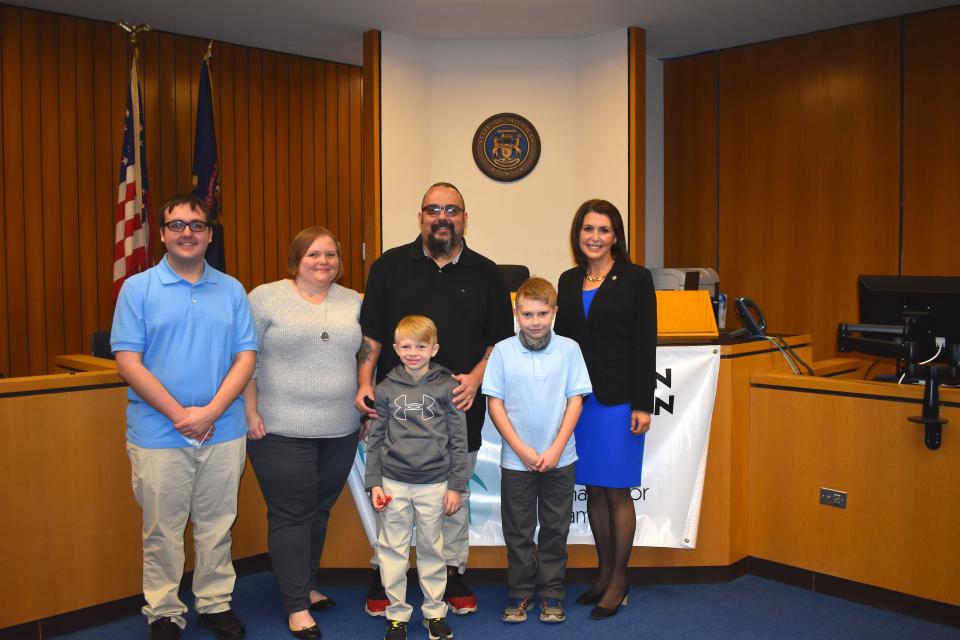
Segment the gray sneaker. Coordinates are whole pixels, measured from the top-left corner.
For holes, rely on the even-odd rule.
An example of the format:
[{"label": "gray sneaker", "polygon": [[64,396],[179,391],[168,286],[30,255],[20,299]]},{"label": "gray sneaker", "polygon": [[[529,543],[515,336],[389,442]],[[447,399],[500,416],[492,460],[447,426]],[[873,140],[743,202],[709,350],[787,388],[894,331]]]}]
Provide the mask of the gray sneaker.
[{"label": "gray sneaker", "polygon": [[565,621],[565,613],[562,600],[554,598],[541,598],[540,603],[540,613],[539,618],[541,622],[550,623],[559,623]]},{"label": "gray sneaker", "polygon": [[527,611],[532,607],[531,598],[511,598],[504,610],[501,619],[503,622],[514,623],[519,623],[527,620]]}]

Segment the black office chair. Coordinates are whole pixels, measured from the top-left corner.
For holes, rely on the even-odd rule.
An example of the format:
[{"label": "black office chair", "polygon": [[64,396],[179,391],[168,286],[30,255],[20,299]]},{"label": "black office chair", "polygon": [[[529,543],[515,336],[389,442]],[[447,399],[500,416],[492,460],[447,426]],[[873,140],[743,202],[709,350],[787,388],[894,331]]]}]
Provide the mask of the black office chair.
[{"label": "black office chair", "polygon": [[102,358],[114,359],[114,355],[111,349],[110,340],[111,331],[107,330],[94,332],[91,337],[91,355]]},{"label": "black office chair", "polygon": [[530,277],[530,273],[529,268],[523,265],[499,264],[498,267],[505,279],[511,292],[515,292],[523,282]]}]

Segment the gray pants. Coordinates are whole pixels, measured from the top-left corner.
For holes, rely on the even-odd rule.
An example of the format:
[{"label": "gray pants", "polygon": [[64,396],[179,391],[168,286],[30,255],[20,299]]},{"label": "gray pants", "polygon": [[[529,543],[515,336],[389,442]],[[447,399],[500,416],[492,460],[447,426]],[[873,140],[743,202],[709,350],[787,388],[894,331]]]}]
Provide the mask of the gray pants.
[{"label": "gray pants", "polygon": [[298,438],[269,434],[260,440],[250,440],[247,449],[268,508],[268,548],[273,570],[281,592],[287,614],[309,609],[309,591],[315,588],[315,578],[324,544],[330,510],[340,494],[348,476],[357,448],[358,432],[338,438]]},{"label": "gray pants", "polygon": [[[536,592],[542,597],[564,599],[566,591],[564,581],[567,558],[567,537],[571,519],[575,474],[575,463],[543,473],[501,469],[501,509],[502,529],[508,553],[507,579],[509,596],[520,598],[533,597]],[[538,543],[533,542],[538,519],[540,526]]]}]

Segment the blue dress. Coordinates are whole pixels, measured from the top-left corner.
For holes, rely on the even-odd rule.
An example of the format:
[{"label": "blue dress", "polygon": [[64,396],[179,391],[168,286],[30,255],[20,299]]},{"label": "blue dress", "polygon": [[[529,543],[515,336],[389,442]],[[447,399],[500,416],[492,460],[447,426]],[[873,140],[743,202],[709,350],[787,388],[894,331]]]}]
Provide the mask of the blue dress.
[{"label": "blue dress", "polygon": [[[635,436],[630,431],[631,416],[632,412],[629,403],[609,406],[599,402],[591,393],[585,400],[575,432],[575,439],[578,458],[576,465],[576,483],[581,484],[617,488],[627,488],[640,486],[645,435]],[[597,289],[583,292],[584,315],[587,316]]]}]

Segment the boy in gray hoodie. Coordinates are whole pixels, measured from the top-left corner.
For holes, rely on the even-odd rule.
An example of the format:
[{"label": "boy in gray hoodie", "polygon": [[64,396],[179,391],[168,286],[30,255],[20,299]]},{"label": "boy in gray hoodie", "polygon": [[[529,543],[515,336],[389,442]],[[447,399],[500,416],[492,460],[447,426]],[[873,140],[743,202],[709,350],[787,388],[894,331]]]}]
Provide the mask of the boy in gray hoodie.
[{"label": "boy in gray hoodie", "polygon": [[448,607],[443,600],[446,578],[441,527],[444,515],[456,513],[461,507],[460,492],[467,488],[467,433],[465,416],[452,403],[452,390],[458,384],[449,370],[429,361],[439,350],[436,325],[425,316],[406,316],[396,326],[394,348],[402,362],[375,389],[375,406],[377,413],[370,430],[366,450],[366,488],[370,490],[373,507],[380,515],[378,557],[382,581],[390,603],[386,610],[389,626],[384,640],[405,640],[412,608],[405,600],[409,552],[414,522],[417,530],[417,568],[424,597],[422,608],[423,622],[431,640],[450,639],[454,635],[444,620]]}]

